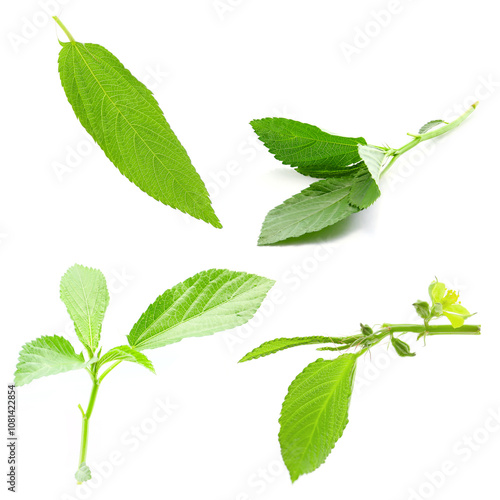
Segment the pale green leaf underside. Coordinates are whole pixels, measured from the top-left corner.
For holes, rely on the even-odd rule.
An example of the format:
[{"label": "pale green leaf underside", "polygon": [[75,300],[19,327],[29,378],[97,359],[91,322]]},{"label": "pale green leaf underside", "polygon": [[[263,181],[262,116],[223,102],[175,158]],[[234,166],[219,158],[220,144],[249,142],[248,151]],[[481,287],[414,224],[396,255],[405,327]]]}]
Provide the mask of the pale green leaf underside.
[{"label": "pale green leaf underside", "polygon": [[43,336],[35,340],[24,345],[20,353],[15,376],[15,385],[19,386],[27,384],[33,380],[42,377],[78,369],[86,367],[86,363],[82,353],[76,354],[74,349],[70,342],[64,338],[59,336]]},{"label": "pale green leaf underside", "polygon": [[113,348],[101,357],[98,362],[98,369],[105,364],[110,362],[121,361],[125,361],[137,363],[145,367],[154,373],[155,373],[154,367],[151,362],[143,353],[139,352],[132,348],[126,345]]},{"label": "pale green leaf underside", "polygon": [[351,190],[349,198],[350,203],[361,209],[366,209],[376,201],[380,197],[381,193],[377,184],[365,167],[355,177]]},{"label": "pale green leaf underside", "polygon": [[171,129],[151,92],[128,71],[115,56],[100,45],[68,42],[64,44],[59,56],[59,69],[62,85],[77,117],[85,128],[123,175],[156,200],[218,227],[222,226],[213,210],[205,185],[194,168],[185,150]]},{"label": "pale green leaf underside", "polygon": [[274,156],[285,164],[297,167],[297,171],[302,174],[320,178],[336,176],[340,173],[352,173],[358,169],[360,158],[358,152],[358,144],[367,144],[363,138],[352,138],[333,135],[323,131],[316,126],[284,118],[265,118],[251,121],[251,125],[260,139]]},{"label": "pale green leaf underside", "polygon": [[267,214],[262,227],[258,243],[260,245],[267,245],[320,230],[334,224],[360,210],[349,203],[350,188],[353,182],[352,177],[319,180],[273,209]]},{"label": "pale green leaf underside", "polygon": [[421,127],[419,131],[419,134],[424,134],[439,125],[440,125],[448,123],[442,120],[438,119],[437,120],[433,120],[428,122]]},{"label": "pale green leaf underside", "polygon": [[275,281],[255,275],[219,269],[213,269],[202,272],[175,286],[160,296],[149,307],[134,326],[127,338],[130,345],[138,350],[157,348],[177,342],[188,337],[200,337],[236,327],[246,323],[255,313]]},{"label": "pale green leaf underside", "polygon": [[283,459],[289,471],[291,480],[295,481],[300,475],[314,471],[326,460],[337,440],[341,437],[348,422],[348,412],[357,358],[356,354],[344,354],[333,360],[319,359],[306,367],[295,379],[290,386],[281,410],[279,439]]},{"label": "pale green leaf underside", "polygon": [[362,159],[375,182],[379,184],[380,177],[385,158],[385,152],[377,148],[372,146],[360,145],[358,149],[359,150],[359,154]]},{"label": "pale green leaf underside", "polygon": [[310,337],[279,338],[266,342],[245,355],[239,362],[242,362],[252,360],[272,354],[282,350],[297,346],[319,344],[336,342],[335,338],[323,336],[308,336]]},{"label": "pale green leaf underside", "polygon": [[109,303],[109,295],[105,278],[99,270],[90,268],[76,264],[70,268],[62,278],[60,285],[60,296],[67,308],[68,312],[74,323],[76,333],[81,342],[88,347],[94,352],[99,344],[102,324],[106,309]]}]

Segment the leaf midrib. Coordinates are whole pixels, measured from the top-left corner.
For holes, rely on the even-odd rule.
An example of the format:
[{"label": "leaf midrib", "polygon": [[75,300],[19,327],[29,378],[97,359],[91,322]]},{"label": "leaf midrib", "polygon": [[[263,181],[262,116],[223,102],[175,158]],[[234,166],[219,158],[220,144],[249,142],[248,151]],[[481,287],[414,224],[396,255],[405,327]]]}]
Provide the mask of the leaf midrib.
[{"label": "leaf midrib", "polygon": [[[355,151],[358,145],[363,143],[357,141],[355,138],[349,138],[345,137],[346,140],[355,142],[352,144],[348,144],[340,142],[336,142],[335,140],[327,140],[330,138],[339,138],[342,136],[335,136],[323,131],[318,127],[318,129],[322,134],[326,134],[326,139],[322,138],[320,139],[309,136],[304,136],[296,134],[297,133],[290,134],[288,138],[280,139],[271,139],[275,142],[287,141],[292,140],[298,138],[311,140],[315,142],[322,142],[328,144],[332,144],[338,146],[344,146],[346,147],[353,146],[353,151]],[[272,131],[275,133],[279,133],[278,131]],[[282,132],[283,136],[286,134]],[[271,128],[268,129],[271,130]]]},{"label": "leaf midrib", "polygon": [[89,304],[85,288],[81,274],[81,270],[78,270],[78,275],[82,290],[83,298],[85,303],[87,315],[88,322],[89,340],[89,346],[92,351],[94,350],[94,339],[92,327],[92,321],[90,311],[90,304]]}]

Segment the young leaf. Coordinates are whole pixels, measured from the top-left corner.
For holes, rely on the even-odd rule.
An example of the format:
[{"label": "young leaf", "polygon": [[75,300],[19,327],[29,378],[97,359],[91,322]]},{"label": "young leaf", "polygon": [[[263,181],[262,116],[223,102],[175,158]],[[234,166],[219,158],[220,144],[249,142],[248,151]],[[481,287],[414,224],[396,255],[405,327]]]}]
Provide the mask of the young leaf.
[{"label": "young leaf", "polygon": [[431,312],[430,307],[428,302],[417,300],[413,305],[418,315],[425,320],[429,319],[431,315]]},{"label": "young leaf", "polygon": [[91,479],[91,471],[89,467],[87,466],[85,462],[81,464],[79,468],[75,474],[75,480],[76,478],[78,484],[80,484],[87,481]]},{"label": "young leaf", "polygon": [[378,148],[371,146],[360,145],[358,148],[359,154],[366,166],[373,179],[378,186],[379,182],[383,164],[386,156],[384,151]]},{"label": "young leaf", "polygon": [[99,343],[102,323],[109,301],[109,295],[105,278],[99,270],[90,268],[76,264],[70,268],[62,278],[60,285],[60,296],[65,305],[70,316],[74,323],[76,333],[80,341],[94,353]]},{"label": "young leaf", "polygon": [[444,124],[448,123],[444,121],[439,119],[437,120],[432,120],[428,122],[421,127],[419,131],[419,134],[424,134],[437,126],[443,124]]},{"label": "young leaf", "polygon": [[303,174],[321,178],[335,176],[337,171],[346,171],[351,174],[360,167],[356,164],[361,161],[358,152],[358,144],[367,144],[363,138],[353,138],[331,135],[312,125],[284,118],[266,118],[251,121],[251,125],[259,138],[276,158],[285,164],[297,167],[297,171]]},{"label": "young leaf", "polygon": [[202,272],[175,286],[161,295],[148,308],[135,325],[127,338],[130,346],[138,350],[151,349],[174,343],[188,337],[200,337],[239,326],[247,322],[254,314],[275,282],[257,275],[218,269],[213,269]]},{"label": "young leaf", "polygon": [[307,233],[315,232],[332,225],[360,210],[349,203],[350,190],[353,183],[353,177],[344,177],[344,178],[320,180],[312,184],[307,188],[287,200],[282,204],[276,207],[267,214],[262,227],[258,243],[260,245],[267,245],[285,240],[289,238],[300,236]]},{"label": "young leaf", "polygon": [[344,354],[333,360],[320,359],[308,365],[295,379],[290,386],[281,410],[279,439],[282,455],[293,483],[301,475],[315,470],[326,460],[337,440],[341,437],[348,422],[348,412],[356,366],[357,354]]},{"label": "young leaf", "polygon": [[242,362],[252,360],[272,354],[282,350],[297,346],[327,343],[343,343],[342,338],[338,338],[322,336],[311,336],[309,337],[279,338],[266,342],[245,355],[239,362]]},{"label": "young leaf", "polygon": [[27,384],[33,380],[41,377],[78,369],[86,367],[86,364],[83,354],[76,354],[74,349],[70,342],[64,338],[59,336],[43,336],[33,341],[25,344],[20,352],[15,374],[15,385],[19,386]]},{"label": "young leaf", "polygon": [[368,208],[370,206],[380,197],[381,193],[379,187],[365,167],[364,169],[360,170],[356,176],[350,192],[349,202],[361,210]]},{"label": "young leaf", "polygon": [[81,123],[123,175],[154,199],[213,225],[218,228],[222,227],[212,207],[205,185],[194,168],[187,153],[165,119],[163,113],[151,92],[128,71],[117,58],[102,46],[88,43],[84,44],[76,42],[71,38],[71,42],[63,43],[59,56],[59,70],[61,82],[68,100]]},{"label": "young leaf", "polygon": [[120,361],[125,361],[132,362],[140,364],[148,369],[154,373],[155,373],[154,367],[149,359],[145,355],[126,345],[122,345],[124,346],[119,346],[112,349],[103,355],[99,360],[97,364],[99,369],[104,364],[109,362]]}]

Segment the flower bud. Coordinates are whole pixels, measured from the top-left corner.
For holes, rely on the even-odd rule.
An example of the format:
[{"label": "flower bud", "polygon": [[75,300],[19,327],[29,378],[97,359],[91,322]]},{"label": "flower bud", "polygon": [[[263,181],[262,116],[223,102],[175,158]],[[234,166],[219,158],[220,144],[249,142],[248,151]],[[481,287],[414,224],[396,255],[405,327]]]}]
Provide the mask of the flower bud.
[{"label": "flower bud", "polygon": [[408,344],[398,338],[394,337],[391,337],[391,342],[396,351],[399,356],[404,357],[411,357],[416,355],[417,354],[411,352],[410,347]]},{"label": "flower bud", "polygon": [[367,325],[365,325],[361,323],[360,325],[361,329],[361,333],[365,336],[369,336],[373,334],[373,331],[371,327]]}]

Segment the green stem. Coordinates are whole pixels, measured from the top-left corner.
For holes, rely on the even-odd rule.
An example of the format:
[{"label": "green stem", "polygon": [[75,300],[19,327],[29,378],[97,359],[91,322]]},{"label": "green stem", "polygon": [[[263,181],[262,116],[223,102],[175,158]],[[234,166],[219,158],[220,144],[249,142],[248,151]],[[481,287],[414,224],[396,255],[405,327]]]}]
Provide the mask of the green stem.
[{"label": "green stem", "polygon": [[53,18],[55,21],[57,23],[67,36],[71,43],[76,43],[75,39],[73,37],[66,27],[64,25],[57,16],[53,16]]},{"label": "green stem", "polygon": [[393,333],[404,333],[409,332],[422,334],[423,333],[430,336],[435,335],[451,335],[455,334],[462,335],[480,335],[480,325],[464,325],[455,329],[450,325],[427,325],[429,326],[410,324],[383,324],[382,326]]},{"label": "green stem", "polygon": [[470,114],[474,111],[478,104],[478,101],[469,107],[463,114],[451,122],[438,128],[429,131],[423,134],[408,134],[415,138],[414,139],[399,149],[391,149],[387,151],[387,155],[393,157],[380,175],[384,175],[394,163],[398,157],[410,150],[422,142],[438,137],[449,132],[457,127],[467,119]]},{"label": "green stem", "polygon": [[82,415],[82,422],[81,443],[78,470],[83,466],[81,465],[86,465],[86,461],[88,445],[88,439],[89,421],[93,411],[99,387],[105,376],[112,370],[121,363],[121,360],[116,362],[103,372],[99,378],[97,365],[95,362],[88,371],[92,379],[92,388],[88,405],[86,411],[84,411],[80,404],[78,407]]},{"label": "green stem", "polygon": [[95,377],[93,381],[92,391],[91,392],[89,402],[86,410],[84,413],[80,405],[79,406],[82,413],[82,423],[81,444],[79,460],[79,464],[78,468],[85,464],[86,460],[88,444],[88,430],[89,420],[92,414],[99,386],[99,380]]}]

